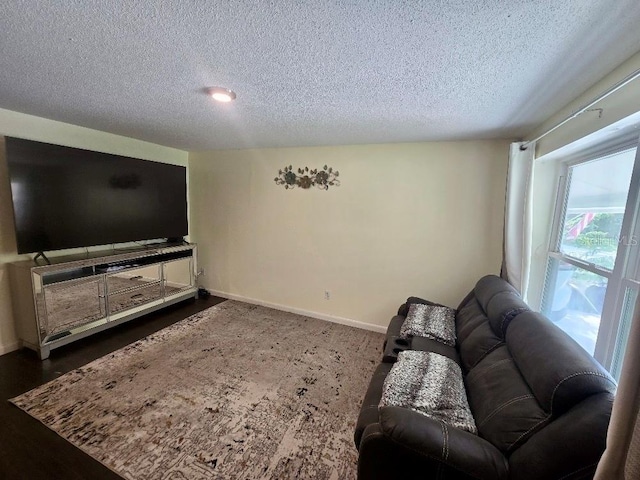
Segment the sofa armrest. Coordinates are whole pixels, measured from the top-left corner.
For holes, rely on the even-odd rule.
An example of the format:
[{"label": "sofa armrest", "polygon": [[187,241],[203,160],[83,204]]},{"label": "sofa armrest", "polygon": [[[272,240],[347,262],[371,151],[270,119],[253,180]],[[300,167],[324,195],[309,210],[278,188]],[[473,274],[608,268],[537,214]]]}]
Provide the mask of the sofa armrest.
[{"label": "sofa armrest", "polygon": [[503,480],[508,477],[508,468],[506,459],[500,451],[487,441],[475,435],[440,422],[408,409],[397,407],[384,407],[379,410],[380,424],[372,424],[364,431],[360,445],[359,472],[359,480],[397,477],[402,478],[410,472],[423,472],[423,476],[427,477],[430,469],[434,476],[442,471],[444,478]]},{"label": "sofa armrest", "polygon": [[372,376],[361,406],[356,424],[354,435],[355,448],[359,448],[362,436],[364,431],[368,425],[378,422],[378,407],[381,398],[384,381],[391,369],[393,365],[388,363],[381,363],[377,367]]},{"label": "sofa armrest", "polygon": [[614,396],[609,393],[602,393],[588,397],[535,434],[522,446],[510,456],[509,465],[513,478],[525,480],[537,480],[543,478],[591,479],[606,445],[606,437]]},{"label": "sofa armrest", "polygon": [[385,347],[388,340],[393,337],[399,337],[401,328],[406,318],[403,316],[396,315],[391,319],[386,331],[384,344],[383,348]]}]

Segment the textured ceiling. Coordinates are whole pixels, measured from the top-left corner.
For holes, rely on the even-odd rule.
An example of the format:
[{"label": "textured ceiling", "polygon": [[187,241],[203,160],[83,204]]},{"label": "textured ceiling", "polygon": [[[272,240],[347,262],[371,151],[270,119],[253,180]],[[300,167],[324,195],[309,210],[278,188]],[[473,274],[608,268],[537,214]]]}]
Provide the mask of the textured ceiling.
[{"label": "textured ceiling", "polygon": [[[636,0],[341,0],[208,1],[204,0],[153,1],[149,0],[11,0],[0,5],[0,107],[189,150],[282,146],[326,145],[487,138],[515,138],[528,132],[640,49],[640,2]],[[204,87],[220,84],[236,91],[239,98],[232,104],[216,104],[202,92]]]}]

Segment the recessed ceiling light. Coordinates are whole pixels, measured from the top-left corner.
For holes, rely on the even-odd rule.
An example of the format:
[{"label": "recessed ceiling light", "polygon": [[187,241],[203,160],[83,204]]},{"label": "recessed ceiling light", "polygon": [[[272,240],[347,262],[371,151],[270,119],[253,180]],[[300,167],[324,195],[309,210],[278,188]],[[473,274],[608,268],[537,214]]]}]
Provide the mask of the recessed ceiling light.
[{"label": "recessed ceiling light", "polygon": [[212,87],[208,89],[208,94],[215,100],[221,102],[230,102],[236,98],[236,93],[229,89],[222,87],[215,86],[217,87]]}]

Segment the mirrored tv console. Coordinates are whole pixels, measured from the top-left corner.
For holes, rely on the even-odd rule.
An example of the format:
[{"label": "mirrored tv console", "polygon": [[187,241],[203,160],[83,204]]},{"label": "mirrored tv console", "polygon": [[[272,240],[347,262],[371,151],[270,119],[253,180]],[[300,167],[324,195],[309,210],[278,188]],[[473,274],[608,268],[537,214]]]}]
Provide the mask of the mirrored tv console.
[{"label": "mirrored tv console", "polygon": [[192,244],[177,245],[161,244],[157,247],[117,252],[111,251],[90,253],[90,258],[86,255],[52,258],[50,265],[38,265],[32,260],[11,263],[9,269],[17,333],[23,345],[37,351],[42,359],[48,358],[50,350],[148,313],[197,295],[196,278],[196,246]]}]

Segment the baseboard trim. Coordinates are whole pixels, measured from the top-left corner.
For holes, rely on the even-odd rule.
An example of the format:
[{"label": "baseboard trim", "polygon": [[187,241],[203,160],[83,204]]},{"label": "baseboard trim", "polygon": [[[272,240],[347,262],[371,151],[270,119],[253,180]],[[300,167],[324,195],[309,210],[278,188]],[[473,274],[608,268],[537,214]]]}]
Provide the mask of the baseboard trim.
[{"label": "baseboard trim", "polygon": [[213,295],[229,299],[266,307],[278,310],[301,315],[326,321],[371,331],[382,333],[386,333],[387,327],[363,322],[351,319],[302,309],[274,303],[230,293],[216,290],[206,289]]},{"label": "baseboard trim", "polygon": [[12,343],[6,344],[0,344],[0,355],[3,355],[10,352],[18,350],[20,347],[20,343],[21,342],[17,341]]}]

